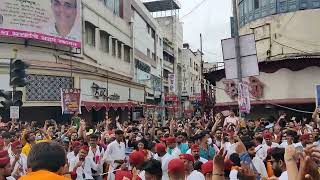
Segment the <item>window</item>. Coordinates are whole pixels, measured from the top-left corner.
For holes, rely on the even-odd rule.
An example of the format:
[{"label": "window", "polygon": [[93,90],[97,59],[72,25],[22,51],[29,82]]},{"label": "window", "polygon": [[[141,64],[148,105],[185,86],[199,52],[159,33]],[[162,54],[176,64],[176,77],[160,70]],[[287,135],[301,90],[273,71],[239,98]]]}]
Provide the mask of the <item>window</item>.
[{"label": "window", "polygon": [[116,39],[112,38],[112,56],[114,56],[115,58],[116,54]]},{"label": "window", "polygon": [[150,57],[151,56],[150,53],[150,49],[147,49],[147,56]]},{"label": "window", "polygon": [[115,14],[119,16],[120,14],[120,0],[104,0],[104,2],[105,6],[109,9]]},{"label": "window", "polygon": [[192,67],[192,59],[190,57],[190,67]]},{"label": "window", "polygon": [[118,42],[118,58],[121,59],[122,55],[122,44],[119,40]]},{"label": "window", "polygon": [[85,25],[85,38],[86,42],[89,46],[93,46],[94,48],[95,44],[95,26],[88,22],[86,22]]},{"label": "window", "polygon": [[129,46],[125,45],[124,46],[124,61],[129,62],[130,62],[130,50],[131,50]]},{"label": "window", "polygon": [[159,40],[160,48],[162,45],[162,39],[160,37]]},{"label": "window", "polygon": [[111,36],[107,33],[103,31],[100,31],[100,45],[101,43],[100,48],[100,50],[106,53],[109,53],[109,36]]},{"label": "window", "polygon": [[254,0],[254,7],[255,9],[259,9],[260,7],[259,1],[261,0]]}]

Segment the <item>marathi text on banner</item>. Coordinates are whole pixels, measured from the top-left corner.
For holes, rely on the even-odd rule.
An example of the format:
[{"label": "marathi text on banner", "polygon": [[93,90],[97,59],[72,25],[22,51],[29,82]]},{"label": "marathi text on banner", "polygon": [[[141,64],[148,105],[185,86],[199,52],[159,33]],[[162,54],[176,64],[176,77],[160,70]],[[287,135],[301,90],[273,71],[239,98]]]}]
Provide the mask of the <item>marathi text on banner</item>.
[{"label": "marathi text on banner", "polygon": [[55,44],[59,44],[77,48],[81,48],[81,13],[80,11],[81,1],[79,0],[7,0],[0,0],[0,36],[16,37],[19,38],[32,39],[49,42]]},{"label": "marathi text on banner", "polygon": [[61,89],[61,101],[62,113],[65,114],[73,114],[76,112],[82,113],[81,112],[81,90],[79,89]]},{"label": "marathi text on banner", "polygon": [[250,113],[251,106],[250,102],[250,98],[249,87],[248,85],[243,83],[239,83],[238,88],[238,100],[239,108],[240,112],[249,113]]}]

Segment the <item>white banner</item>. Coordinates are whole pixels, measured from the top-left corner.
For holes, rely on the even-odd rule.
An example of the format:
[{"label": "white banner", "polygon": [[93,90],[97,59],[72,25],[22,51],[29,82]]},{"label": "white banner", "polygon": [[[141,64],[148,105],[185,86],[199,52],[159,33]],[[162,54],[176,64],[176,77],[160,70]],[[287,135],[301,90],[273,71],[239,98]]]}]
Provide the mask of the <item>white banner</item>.
[{"label": "white banner", "polygon": [[78,48],[81,48],[81,1],[79,0],[0,0],[0,36],[5,36],[44,41],[55,44],[60,44]]},{"label": "white banner", "polygon": [[176,89],[175,84],[176,84],[175,79],[175,74],[170,74],[168,75],[169,87],[169,93],[171,94],[175,94]]},{"label": "white banner", "polygon": [[250,98],[249,87],[248,85],[243,83],[239,83],[238,90],[238,100],[239,108],[240,112],[249,113],[250,113],[251,106],[250,102]]}]

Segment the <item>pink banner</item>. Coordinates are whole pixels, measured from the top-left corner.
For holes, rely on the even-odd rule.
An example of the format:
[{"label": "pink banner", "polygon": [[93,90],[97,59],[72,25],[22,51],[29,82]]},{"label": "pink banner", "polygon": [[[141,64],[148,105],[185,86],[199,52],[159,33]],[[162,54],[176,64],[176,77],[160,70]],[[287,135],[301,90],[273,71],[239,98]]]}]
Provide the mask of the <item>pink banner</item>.
[{"label": "pink banner", "polygon": [[81,48],[81,43],[79,42],[69,40],[52,36],[47,35],[39,33],[30,32],[26,31],[14,30],[0,28],[0,36],[17,37],[17,38],[32,39],[39,40],[49,42],[55,44],[59,44],[73,47],[77,48]]}]

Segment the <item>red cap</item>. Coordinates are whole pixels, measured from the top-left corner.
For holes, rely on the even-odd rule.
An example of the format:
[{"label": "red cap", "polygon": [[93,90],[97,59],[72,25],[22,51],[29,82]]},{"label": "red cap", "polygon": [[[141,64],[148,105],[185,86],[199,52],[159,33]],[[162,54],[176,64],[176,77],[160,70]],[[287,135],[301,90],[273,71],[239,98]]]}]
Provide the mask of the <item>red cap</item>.
[{"label": "red cap", "polygon": [[0,158],[8,157],[9,155],[7,150],[4,150],[0,151]]},{"label": "red cap", "polygon": [[166,138],[162,137],[160,139],[161,142],[166,142]]},{"label": "red cap", "polygon": [[268,139],[272,138],[272,134],[270,132],[266,132],[265,134],[264,132],[264,139],[268,138]]},{"label": "red cap", "polygon": [[301,135],[300,136],[300,140],[303,141],[308,140],[310,136],[310,134],[303,134]]},{"label": "red cap", "polygon": [[132,179],[133,176],[131,172],[129,171],[117,171],[115,174],[115,180],[123,180],[124,177],[131,179]]},{"label": "red cap", "polygon": [[195,144],[194,143],[191,147],[192,152],[194,150],[200,150],[200,149],[199,145]]},{"label": "red cap", "polygon": [[81,142],[79,141],[74,141],[71,143],[72,147],[80,147],[81,146]]},{"label": "red cap", "polygon": [[184,172],[184,163],[181,159],[177,158],[176,159],[172,159],[168,164],[168,173],[180,173]]},{"label": "red cap", "polygon": [[211,160],[209,161],[208,161],[205,163],[201,165],[201,170],[203,174],[212,173],[213,169],[213,161]]},{"label": "red cap", "polygon": [[19,146],[23,147],[22,146],[22,143],[20,141],[16,141],[12,143],[11,146],[11,147],[16,148]]},{"label": "red cap", "polygon": [[189,161],[194,162],[195,161],[194,157],[190,154],[182,154],[178,156],[181,158],[179,159],[185,159]]},{"label": "red cap", "polygon": [[176,138],[174,137],[168,137],[166,140],[167,143],[175,143],[176,142]]},{"label": "red cap", "polygon": [[80,150],[84,150],[88,152],[89,151],[89,147],[86,145],[82,145],[84,146],[81,146]]},{"label": "red cap", "polygon": [[155,150],[157,153],[162,152],[166,152],[166,146],[165,145],[161,143],[157,143],[155,146]]},{"label": "red cap", "polygon": [[144,160],[145,156],[143,152],[141,151],[136,151],[132,153],[131,153],[129,157],[129,160],[130,164],[138,166],[136,165],[140,165],[144,163]]},{"label": "red cap", "polygon": [[0,159],[0,168],[2,168],[6,166],[6,165],[10,163],[10,158],[8,157],[3,157],[1,158]]}]

